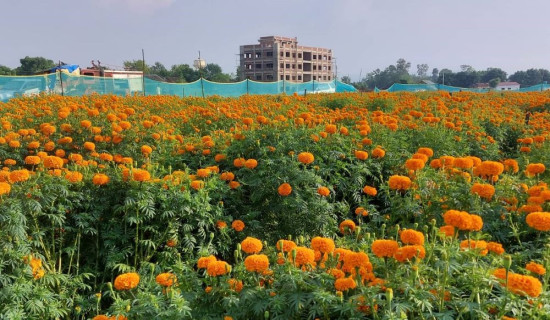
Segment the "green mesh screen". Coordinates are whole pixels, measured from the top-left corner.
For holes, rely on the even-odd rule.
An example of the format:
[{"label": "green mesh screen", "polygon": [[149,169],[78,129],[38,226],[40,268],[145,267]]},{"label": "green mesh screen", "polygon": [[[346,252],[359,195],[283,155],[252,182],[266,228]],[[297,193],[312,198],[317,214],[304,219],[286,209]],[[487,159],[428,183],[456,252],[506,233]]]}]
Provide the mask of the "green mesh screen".
[{"label": "green mesh screen", "polygon": [[56,93],[56,74],[48,74],[50,75],[30,76],[0,76],[0,101],[6,101],[14,97],[35,95],[43,92],[50,93]]},{"label": "green mesh screen", "polygon": [[[145,88],[145,95],[174,95],[183,97],[192,96],[210,96],[215,95],[227,97],[235,97],[246,94],[278,94],[282,93],[291,94],[300,94],[346,92],[353,92],[357,91],[354,87],[336,80],[327,82],[312,81],[304,83],[297,83],[288,81],[268,82],[259,82],[248,80],[232,83],[217,83],[202,79],[189,83],[167,83],[146,78],[144,82],[141,77],[129,78],[114,78],[71,75],[66,73],[55,73],[46,75],[30,76],[0,76],[0,101],[6,101],[14,97],[35,95],[43,92],[48,93],[63,94],[69,96],[80,96],[95,93],[104,94],[127,95],[142,94]],[[451,92],[467,91],[472,92],[487,92],[489,89],[462,88],[438,84],[396,84],[383,91],[392,92],[404,91],[411,92],[434,91],[441,90]],[[520,89],[519,92],[526,92],[550,90],[550,86],[547,82],[537,85]],[[382,91],[375,87],[375,92]]]}]

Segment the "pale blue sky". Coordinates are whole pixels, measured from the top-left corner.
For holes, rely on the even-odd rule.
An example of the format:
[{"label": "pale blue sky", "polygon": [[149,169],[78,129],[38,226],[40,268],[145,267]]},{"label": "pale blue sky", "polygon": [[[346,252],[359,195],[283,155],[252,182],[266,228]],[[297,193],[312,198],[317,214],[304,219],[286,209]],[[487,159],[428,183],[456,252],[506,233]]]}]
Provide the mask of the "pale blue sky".
[{"label": "pale blue sky", "polygon": [[16,67],[23,56],[40,56],[88,67],[92,59],[101,60],[104,65],[121,66],[124,60],[141,59],[141,49],[145,49],[146,63],[161,62],[169,69],[172,64],[186,63],[191,65],[199,49],[205,61],[219,64],[226,73],[235,73],[239,45],[256,43],[259,37],[273,35],[296,37],[301,45],[331,48],[336,59],[339,77],[349,75],[354,80],[377,68],[383,69],[401,57],[412,63],[411,72],[416,73],[416,64],[425,63],[431,68],[448,68],[457,72],[461,64],[469,64],[479,71],[491,67],[500,67],[509,73],[534,67],[550,69],[550,29],[547,16],[550,12],[550,0],[454,0],[331,0],[255,0],[201,0],[0,0],[0,25],[1,35],[0,64]]}]

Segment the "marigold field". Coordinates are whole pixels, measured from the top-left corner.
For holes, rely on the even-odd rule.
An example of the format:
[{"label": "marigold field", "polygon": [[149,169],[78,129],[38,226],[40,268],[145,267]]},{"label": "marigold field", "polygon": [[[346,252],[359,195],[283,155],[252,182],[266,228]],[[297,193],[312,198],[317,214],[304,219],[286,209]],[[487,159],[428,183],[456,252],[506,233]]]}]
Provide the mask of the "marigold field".
[{"label": "marigold field", "polygon": [[550,92],[481,94],[436,92],[432,93],[366,93],[296,96],[243,96],[239,98],[180,98],[167,96],[125,97],[95,95],[80,97],[43,96],[14,99],[0,105],[0,159],[4,167],[0,172],[0,319],[475,319],[550,319],[550,194],[548,169],[550,162]]}]

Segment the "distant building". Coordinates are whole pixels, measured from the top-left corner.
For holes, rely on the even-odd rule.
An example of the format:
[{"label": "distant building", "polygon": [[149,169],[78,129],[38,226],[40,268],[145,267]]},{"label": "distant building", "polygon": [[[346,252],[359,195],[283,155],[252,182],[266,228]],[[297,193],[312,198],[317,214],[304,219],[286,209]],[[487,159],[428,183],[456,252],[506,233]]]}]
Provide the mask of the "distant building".
[{"label": "distant building", "polygon": [[297,38],[291,38],[276,36],[266,36],[259,39],[259,44],[240,46],[240,65],[244,79],[248,79],[256,81],[269,82],[281,80],[285,80],[293,82],[328,81],[334,80],[332,49],[314,47],[298,46]]},{"label": "distant building", "polygon": [[488,84],[490,83],[475,83],[472,87],[472,88],[479,89],[491,89],[490,85]]},{"label": "distant building", "polygon": [[516,82],[500,82],[495,88],[496,91],[501,91],[514,90],[516,91],[520,89],[520,84]]}]

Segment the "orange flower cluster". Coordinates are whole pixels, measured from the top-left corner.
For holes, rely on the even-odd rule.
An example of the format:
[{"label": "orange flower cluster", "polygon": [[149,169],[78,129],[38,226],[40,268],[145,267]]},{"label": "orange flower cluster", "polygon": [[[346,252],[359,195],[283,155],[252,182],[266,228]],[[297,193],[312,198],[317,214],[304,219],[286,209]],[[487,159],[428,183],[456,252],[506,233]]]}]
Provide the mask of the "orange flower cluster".
[{"label": "orange flower cluster", "polygon": [[311,241],[311,248],[316,251],[320,251],[322,253],[329,253],[334,251],[335,247],[335,245],[333,240],[329,238],[325,238],[317,236],[318,237],[314,237]]},{"label": "orange flower cluster", "polygon": [[36,258],[32,256],[29,262],[29,264],[32,270],[33,277],[36,281],[37,280],[41,278],[45,275],[45,270],[44,270],[42,265],[42,261],[40,258]]},{"label": "orange flower cluster", "polygon": [[531,227],[539,231],[550,231],[550,212],[530,212],[526,217],[526,223]]},{"label": "orange flower cluster", "polygon": [[268,269],[269,267],[269,260],[267,256],[262,254],[258,255],[259,254],[254,254],[245,258],[244,263],[247,271],[254,272],[262,273]]},{"label": "orange flower cluster", "polygon": [[311,163],[314,162],[314,156],[312,153],[306,152],[300,152],[302,153],[298,154],[298,161],[306,165]]},{"label": "orange flower cluster", "polygon": [[223,261],[211,261],[208,265],[206,269],[207,269],[207,274],[210,276],[215,277],[227,274],[227,273],[231,272],[231,267],[227,262]]},{"label": "orange flower cluster", "polygon": [[164,287],[171,287],[177,280],[176,276],[172,273],[162,273],[158,275],[157,275],[155,279],[156,282],[160,285]]},{"label": "orange flower cluster", "polygon": [[449,210],[445,212],[443,217],[446,224],[457,228],[464,231],[480,231],[483,226],[483,221],[481,217],[477,215],[466,213],[468,212],[453,210]]},{"label": "orange flower cluster", "polygon": [[420,245],[420,246],[424,245],[424,237],[423,233],[415,230],[410,229],[406,229],[406,230],[401,231],[400,236],[401,241],[405,244],[416,245]]},{"label": "orange flower cluster", "polygon": [[526,270],[530,271],[538,275],[544,275],[546,272],[546,270],[543,265],[539,264],[535,262],[531,261],[525,266]]},{"label": "orange flower cluster", "polygon": [[389,178],[388,184],[389,182],[389,188],[393,190],[407,190],[411,187],[412,183],[409,177],[396,175],[394,175]]},{"label": "orange flower cluster", "polygon": [[289,196],[292,191],[292,187],[287,183],[282,183],[278,188],[278,194],[282,196]]},{"label": "orange flower cluster", "polygon": [[487,245],[488,245],[486,241],[481,240],[475,241],[477,240],[462,240],[460,244],[460,248],[463,250],[470,249],[474,249],[478,252],[483,256],[485,256],[488,252]]},{"label": "orange flower cluster", "polygon": [[115,278],[114,285],[115,289],[118,290],[130,290],[136,288],[140,281],[140,276],[136,273],[125,273],[120,275],[119,275]]},{"label": "orange flower cluster", "polygon": [[215,261],[217,260],[215,256],[209,255],[211,256],[203,257],[199,258],[197,262],[197,268],[202,269],[206,269],[210,263]]},{"label": "orange flower cluster", "polygon": [[293,250],[297,246],[295,242],[294,241],[281,239],[282,240],[277,241],[276,246],[277,250],[284,252],[289,252]]},{"label": "orange flower cluster", "polygon": [[[542,290],[542,283],[538,279],[531,276],[527,276],[518,274],[512,272],[508,272],[507,287],[511,292],[520,295],[526,295],[537,298],[541,294]],[[506,280],[506,271],[503,267],[494,271],[493,274],[497,279]],[[500,281],[504,285],[507,281]]]},{"label": "orange flower cluster", "polygon": [[394,258],[398,261],[400,262],[404,262],[409,261],[416,257],[417,258],[422,259],[424,258],[426,253],[424,247],[421,245],[408,245],[398,248],[397,250],[394,254]]},{"label": "orange flower cluster", "polygon": [[342,278],[336,279],[334,285],[336,289],[337,290],[342,292],[357,288],[357,285],[355,281],[352,277],[346,277]]},{"label": "orange flower cluster", "polygon": [[495,192],[495,188],[491,185],[490,184],[486,184],[474,183],[470,190],[473,194],[476,194],[483,198],[490,201]]},{"label": "orange flower cluster", "polygon": [[363,189],[363,193],[364,193],[370,196],[374,196],[373,197],[377,195],[377,189],[373,187],[369,186],[365,186]]},{"label": "orange flower cluster", "polygon": [[348,231],[348,229],[350,233],[354,231],[356,227],[355,223],[351,220],[345,220],[341,222],[339,226],[339,229],[342,234],[346,234]]},{"label": "orange flower cluster", "polygon": [[234,220],[231,225],[231,226],[235,231],[240,232],[244,229],[245,225],[243,221],[239,220]]},{"label": "orange flower cluster", "polygon": [[241,247],[244,252],[248,254],[254,254],[258,253],[262,250],[263,246],[261,241],[258,239],[251,237],[246,237],[241,243]]},{"label": "orange flower cluster", "polygon": [[380,258],[385,257],[393,257],[397,251],[399,247],[399,245],[396,241],[392,240],[375,240],[372,244],[371,248],[373,252],[376,256]]}]

